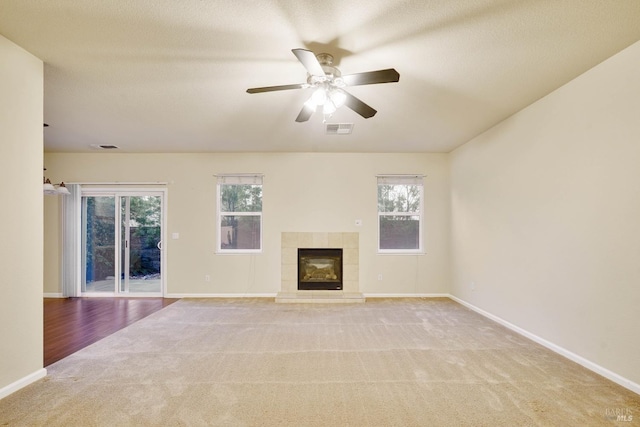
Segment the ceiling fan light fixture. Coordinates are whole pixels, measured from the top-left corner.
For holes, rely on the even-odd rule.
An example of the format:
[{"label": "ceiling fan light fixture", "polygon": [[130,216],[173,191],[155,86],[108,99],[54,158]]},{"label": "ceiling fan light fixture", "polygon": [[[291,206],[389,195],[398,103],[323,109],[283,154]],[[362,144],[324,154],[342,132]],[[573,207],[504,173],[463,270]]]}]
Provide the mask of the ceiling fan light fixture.
[{"label": "ceiling fan light fixture", "polygon": [[304,103],[304,108],[312,109],[314,111],[316,110],[317,104],[313,102],[313,100],[314,99],[310,98]]},{"label": "ceiling fan light fixture", "polygon": [[400,75],[395,69],[386,69],[353,74],[343,76],[339,69],[333,65],[333,56],[326,53],[314,54],[311,50],[297,48],[291,51],[307,71],[307,79],[305,83],[253,88],[247,89],[247,93],[258,93],[294,89],[314,88],[314,92],[304,104],[302,109],[296,118],[295,122],[307,122],[318,106],[322,106],[325,119],[339,108],[345,105],[365,119],[372,117],[376,114],[376,110],[344,90],[343,88],[350,86],[398,82]]},{"label": "ceiling fan light fixture", "polygon": [[336,109],[341,107],[345,104],[346,100],[346,94],[342,91],[338,89],[333,89],[329,94],[329,98],[331,102],[335,105]]},{"label": "ceiling fan light fixture", "polygon": [[327,93],[324,87],[321,86],[316,89],[313,93],[311,97],[311,99],[315,105],[323,105],[326,103],[327,99]]},{"label": "ceiling fan light fixture", "polygon": [[324,104],[323,107],[323,114],[326,116],[324,117],[329,116],[335,112],[337,108],[336,107],[333,102],[329,100],[329,101]]}]

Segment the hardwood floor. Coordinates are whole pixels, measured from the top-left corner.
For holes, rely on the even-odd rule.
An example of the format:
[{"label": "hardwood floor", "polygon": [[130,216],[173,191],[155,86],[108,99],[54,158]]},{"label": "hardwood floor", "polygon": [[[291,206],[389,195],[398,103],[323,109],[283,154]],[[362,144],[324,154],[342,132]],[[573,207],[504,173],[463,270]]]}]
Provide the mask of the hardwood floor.
[{"label": "hardwood floor", "polygon": [[105,337],[177,301],[178,299],[154,298],[44,298],[44,363],[45,367]]}]

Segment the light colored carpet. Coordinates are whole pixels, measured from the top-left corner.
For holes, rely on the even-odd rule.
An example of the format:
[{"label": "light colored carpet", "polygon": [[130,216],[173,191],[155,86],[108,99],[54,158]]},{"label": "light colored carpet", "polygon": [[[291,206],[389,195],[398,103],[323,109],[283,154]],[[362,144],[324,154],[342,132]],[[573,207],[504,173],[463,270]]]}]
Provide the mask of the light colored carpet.
[{"label": "light colored carpet", "polygon": [[[625,389],[447,299],[399,299],[369,300],[364,304],[277,304],[267,299],[184,299],[48,367],[48,377],[0,400],[0,425],[35,426],[276,426],[562,426],[637,425],[640,418],[640,396]],[[632,422],[615,421],[620,411],[632,416]]]}]

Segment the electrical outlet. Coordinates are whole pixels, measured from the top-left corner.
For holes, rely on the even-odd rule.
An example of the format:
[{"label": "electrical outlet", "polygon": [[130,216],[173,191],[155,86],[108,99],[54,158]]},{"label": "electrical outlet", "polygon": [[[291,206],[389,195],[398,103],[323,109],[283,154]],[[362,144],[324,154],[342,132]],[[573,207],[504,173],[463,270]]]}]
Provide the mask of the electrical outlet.
[{"label": "electrical outlet", "polygon": [[382,281],[383,280],[383,276],[380,272],[380,274],[378,274],[378,281]]},{"label": "electrical outlet", "polygon": [[472,291],[475,291],[476,290],[476,286],[475,282],[471,282],[471,285],[470,286]]},{"label": "electrical outlet", "polygon": [[210,282],[211,280],[211,279],[210,275],[205,275],[204,280],[205,278],[205,282]]}]

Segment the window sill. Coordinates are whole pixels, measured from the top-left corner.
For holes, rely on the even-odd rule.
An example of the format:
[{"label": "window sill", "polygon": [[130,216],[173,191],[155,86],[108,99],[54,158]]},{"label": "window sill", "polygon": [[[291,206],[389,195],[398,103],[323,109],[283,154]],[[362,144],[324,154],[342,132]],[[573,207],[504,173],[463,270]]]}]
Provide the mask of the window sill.
[{"label": "window sill", "polygon": [[257,254],[261,254],[264,252],[261,250],[217,250],[214,252],[218,255],[238,255]]},{"label": "window sill", "polygon": [[417,256],[426,255],[426,252],[421,250],[417,251],[395,250],[378,250],[376,255],[410,255]]}]

